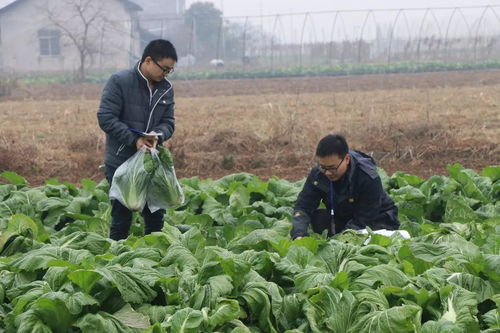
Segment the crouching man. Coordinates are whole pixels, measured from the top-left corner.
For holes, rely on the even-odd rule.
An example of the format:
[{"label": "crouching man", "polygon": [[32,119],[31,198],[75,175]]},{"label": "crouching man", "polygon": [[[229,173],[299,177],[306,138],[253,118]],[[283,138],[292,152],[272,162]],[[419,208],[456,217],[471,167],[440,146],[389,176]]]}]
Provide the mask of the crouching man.
[{"label": "crouching man", "polygon": [[[319,141],[316,151],[317,165],[311,169],[303,188],[298,197],[295,207],[291,235],[294,240],[308,235],[308,227],[310,223],[314,232],[319,233],[327,230],[329,237],[346,229],[360,230],[369,227],[373,230],[383,229],[396,230],[400,224],[397,217],[397,208],[392,200],[384,190],[373,159],[369,156],[358,151],[350,150],[344,137],[339,135],[328,135]],[[321,201],[327,209],[317,209]]]}]

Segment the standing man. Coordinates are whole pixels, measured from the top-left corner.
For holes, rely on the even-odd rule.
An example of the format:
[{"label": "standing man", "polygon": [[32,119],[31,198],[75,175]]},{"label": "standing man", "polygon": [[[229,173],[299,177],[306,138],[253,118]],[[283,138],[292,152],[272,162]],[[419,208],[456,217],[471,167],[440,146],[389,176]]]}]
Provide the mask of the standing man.
[{"label": "standing man", "polygon": [[[313,231],[320,234],[327,229],[329,237],[346,229],[360,230],[369,227],[374,230],[381,229],[396,230],[400,224],[397,217],[397,208],[392,200],[384,190],[373,159],[366,154],[353,150],[349,150],[348,145],[344,137],[339,135],[328,135],[320,140],[316,150],[318,165],[312,168],[302,190],[298,196],[292,221],[293,225],[291,235],[294,240],[308,235],[308,225],[311,224]],[[326,209],[317,209],[321,201],[325,204]]]},{"label": "standing man", "polygon": [[[105,176],[110,184],[117,168],[137,151],[144,147],[149,150],[154,148],[172,136],[175,128],[174,105],[174,95],[172,84],[165,78],[174,71],[174,66],[178,59],[175,47],[169,41],[158,39],[150,42],[144,50],[141,60],[130,69],[121,71],[111,76],[103,90],[99,109],[97,115],[99,125],[106,134],[105,157]],[[117,240],[127,238],[132,220],[132,212],[117,200],[113,200],[112,205],[110,238]],[[147,205],[142,212],[145,225],[145,234],[161,230],[163,226],[163,218],[165,211],[161,210],[151,213]],[[150,137],[141,136],[136,132],[143,132],[158,135]]]}]

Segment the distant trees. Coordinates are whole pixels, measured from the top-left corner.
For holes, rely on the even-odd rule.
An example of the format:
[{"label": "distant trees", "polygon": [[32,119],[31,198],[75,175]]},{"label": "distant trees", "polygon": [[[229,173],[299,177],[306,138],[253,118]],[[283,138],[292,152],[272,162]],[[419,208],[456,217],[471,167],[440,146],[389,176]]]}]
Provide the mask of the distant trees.
[{"label": "distant trees", "polygon": [[76,80],[81,81],[85,79],[88,63],[93,56],[103,51],[100,45],[105,30],[111,27],[112,23],[105,16],[108,11],[104,8],[105,1],[97,0],[63,0],[51,1],[49,0],[46,9],[49,20],[53,25],[61,30],[62,35],[69,44],[73,45],[78,52],[79,60],[79,64],[76,75]]},{"label": "distant trees", "polygon": [[192,41],[187,50],[201,59],[221,58],[241,60],[245,62],[247,50],[264,38],[251,24],[243,24],[232,21],[224,21],[223,14],[220,10],[214,7],[213,3],[205,2],[196,2],[191,5],[189,9],[186,10],[184,23],[189,35],[188,39]]},{"label": "distant trees", "polygon": [[196,37],[196,48],[198,49],[198,53],[202,54],[211,53],[213,58],[220,42],[219,37],[220,32],[223,22],[222,12],[216,8],[212,3],[204,2],[196,2],[191,5],[189,9],[186,10],[185,15],[185,24],[191,34]]}]

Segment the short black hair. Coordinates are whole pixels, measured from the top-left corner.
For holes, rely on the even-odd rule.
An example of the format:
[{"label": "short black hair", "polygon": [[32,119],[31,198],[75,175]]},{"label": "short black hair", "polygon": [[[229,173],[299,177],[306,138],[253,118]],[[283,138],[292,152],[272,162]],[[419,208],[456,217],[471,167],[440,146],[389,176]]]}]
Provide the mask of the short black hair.
[{"label": "short black hair", "polygon": [[159,61],[165,58],[172,58],[176,63],[178,59],[176,50],[174,46],[170,41],[162,39],[157,39],[149,42],[145,48],[142,56],[141,63],[145,61],[145,59],[149,56],[155,61]]},{"label": "short black hair", "polygon": [[322,138],[317,145],[316,154],[317,157],[325,157],[333,155],[337,155],[342,158],[349,152],[349,148],[345,138],[341,135],[334,134],[330,134]]}]

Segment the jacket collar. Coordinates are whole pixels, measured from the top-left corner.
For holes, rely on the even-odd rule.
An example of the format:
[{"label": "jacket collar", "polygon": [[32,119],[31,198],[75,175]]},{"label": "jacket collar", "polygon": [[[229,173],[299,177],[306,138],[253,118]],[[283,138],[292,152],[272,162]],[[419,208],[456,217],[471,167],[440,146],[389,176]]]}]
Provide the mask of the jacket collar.
[{"label": "jacket collar", "polygon": [[[134,71],[136,74],[139,80],[145,84],[147,89],[149,89],[148,80],[143,74],[140,70],[141,61],[138,61],[134,67]],[[172,85],[170,81],[165,77],[162,81],[155,84],[155,88],[168,90]]]},{"label": "jacket collar", "polygon": [[353,152],[355,151],[349,150],[349,153],[351,157],[350,160],[348,168],[344,177],[347,177],[348,182],[351,183],[352,181],[353,176],[358,163],[357,157],[354,155],[357,153]]}]

